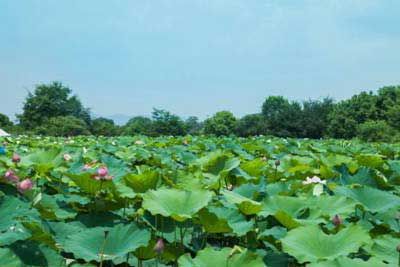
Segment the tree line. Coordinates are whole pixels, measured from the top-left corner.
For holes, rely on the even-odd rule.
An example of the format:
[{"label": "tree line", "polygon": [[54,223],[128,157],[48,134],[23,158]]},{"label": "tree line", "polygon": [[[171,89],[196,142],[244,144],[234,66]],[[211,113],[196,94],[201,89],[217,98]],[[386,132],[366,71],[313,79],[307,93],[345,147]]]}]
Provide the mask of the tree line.
[{"label": "tree line", "polygon": [[36,86],[33,92],[28,94],[23,106],[23,112],[17,115],[17,123],[13,123],[6,115],[0,113],[0,127],[13,133],[34,134],[54,136],[95,135],[109,136],[126,135],[146,135],[150,136],[173,135],[197,135],[201,134],[221,136],[233,135],[245,137],[259,135],[271,135],[280,137],[317,138],[359,138],[366,141],[382,141],[391,142],[400,140],[400,86],[387,86],[380,89],[376,92],[361,92],[348,99],[336,102],[331,98],[325,98],[321,100],[291,101],[281,96],[270,96],[265,99],[259,113],[246,115],[241,118],[237,118],[229,111],[220,111],[203,121],[194,116],[184,119],[163,109],[154,109],[150,117],[140,116],[133,117],[123,126],[116,125],[113,120],[106,118],[92,118],[89,109],[84,106],[77,96],[72,94],[72,90],[58,81],[47,84],[40,84]]}]

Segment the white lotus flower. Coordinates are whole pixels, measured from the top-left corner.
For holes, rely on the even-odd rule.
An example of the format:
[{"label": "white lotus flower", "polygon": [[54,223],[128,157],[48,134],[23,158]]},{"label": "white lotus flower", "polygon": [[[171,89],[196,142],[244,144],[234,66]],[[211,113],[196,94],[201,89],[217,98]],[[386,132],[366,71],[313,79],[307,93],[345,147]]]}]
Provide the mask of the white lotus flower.
[{"label": "white lotus flower", "polygon": [[314,184],[326,184],[326,180],[321,180],[319,177],[315,176],[313,177],[307,177],[305,181],[303,181],[304,186],[305,185]]}]

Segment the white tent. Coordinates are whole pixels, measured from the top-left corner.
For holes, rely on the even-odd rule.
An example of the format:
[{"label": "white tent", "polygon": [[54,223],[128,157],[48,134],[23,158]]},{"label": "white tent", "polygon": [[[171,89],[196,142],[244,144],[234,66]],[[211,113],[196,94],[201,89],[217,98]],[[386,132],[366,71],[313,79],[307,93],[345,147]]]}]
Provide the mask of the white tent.
[{"label": "white tent", "polygon": [[8,136],[11,134],[9,134],[3,130],[1,128],[0,130],[0,137],[4,136]]}]

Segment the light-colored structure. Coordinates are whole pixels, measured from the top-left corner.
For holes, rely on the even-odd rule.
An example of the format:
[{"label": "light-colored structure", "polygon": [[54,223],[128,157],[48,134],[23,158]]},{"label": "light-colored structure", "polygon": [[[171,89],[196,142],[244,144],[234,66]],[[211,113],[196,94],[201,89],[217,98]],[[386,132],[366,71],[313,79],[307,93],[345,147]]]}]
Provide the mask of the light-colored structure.
[{"label": "light-colored structure", "polygon": [[3,130],[1,128],[0,131],[0,136],[8,136],[11,134],[9,134]]}]

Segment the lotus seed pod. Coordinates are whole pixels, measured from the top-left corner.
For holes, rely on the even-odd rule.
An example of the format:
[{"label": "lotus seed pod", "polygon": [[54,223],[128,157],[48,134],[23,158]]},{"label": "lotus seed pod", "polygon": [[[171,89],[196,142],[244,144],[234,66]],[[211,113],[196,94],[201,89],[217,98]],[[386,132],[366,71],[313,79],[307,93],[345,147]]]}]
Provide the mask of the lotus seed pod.
[{"label": "lotus seed pod", "polygon": [[281,163],[280,160],[276,160],[275,163],[276,168],[277,167],[280,166]]}]

